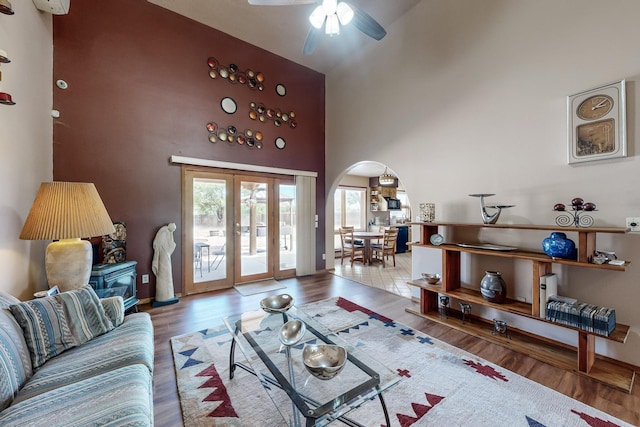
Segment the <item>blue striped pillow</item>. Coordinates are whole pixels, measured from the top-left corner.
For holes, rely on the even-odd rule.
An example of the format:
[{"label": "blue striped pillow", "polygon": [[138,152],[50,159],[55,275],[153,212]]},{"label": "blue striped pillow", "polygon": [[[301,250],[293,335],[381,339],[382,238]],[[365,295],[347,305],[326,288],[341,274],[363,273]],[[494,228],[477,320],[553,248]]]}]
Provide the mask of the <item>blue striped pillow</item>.
[{"label": "blue striped pillow", "polygon": [[115,328],[106,314],[102,305],[94,290],[89,285],[84,287],[61,293],[54,296],[64,307],[68,322],[71,332],[78,342],[78,345],[82,344]]},{"label": "blue striped pillow", "polygon": [[34,370],[51,358],[78,344],[70,330],[62,303],[53,297],[47,297],[10,305],[9,309],[20,326],[23,332],[25,340],[29,349],[32,363]]}]

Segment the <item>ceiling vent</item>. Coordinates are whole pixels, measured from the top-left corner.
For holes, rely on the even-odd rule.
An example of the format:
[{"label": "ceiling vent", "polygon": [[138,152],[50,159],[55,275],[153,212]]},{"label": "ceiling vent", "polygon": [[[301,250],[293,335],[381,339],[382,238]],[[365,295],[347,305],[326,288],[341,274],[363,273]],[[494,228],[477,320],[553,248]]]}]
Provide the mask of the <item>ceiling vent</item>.
[{"label": "ceiling vent", "polygon": [[69,13],[70,0],[33,0],[34,5],[40,10],[51,14],[58,15],[64,15]]}]

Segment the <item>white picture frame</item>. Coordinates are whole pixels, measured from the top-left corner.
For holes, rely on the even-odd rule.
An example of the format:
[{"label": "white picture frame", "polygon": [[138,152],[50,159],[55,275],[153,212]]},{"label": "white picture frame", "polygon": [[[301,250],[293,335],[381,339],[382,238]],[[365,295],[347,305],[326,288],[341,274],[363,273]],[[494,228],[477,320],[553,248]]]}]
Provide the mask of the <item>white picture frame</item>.
[{"label": "white picture frame", "polygon": [[567,101],[568,142],[567,161],[571,164],[627,157],[626,102],[625,79],[617,82],[568,96]]}]

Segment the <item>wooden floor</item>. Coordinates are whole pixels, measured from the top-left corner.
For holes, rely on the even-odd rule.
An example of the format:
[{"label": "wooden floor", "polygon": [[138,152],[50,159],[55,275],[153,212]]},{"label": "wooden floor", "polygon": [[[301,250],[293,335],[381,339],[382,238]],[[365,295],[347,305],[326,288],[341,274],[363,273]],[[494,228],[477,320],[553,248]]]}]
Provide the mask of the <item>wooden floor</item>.
[{"label": "wooden floor", "polygon": [[470,352],[530,379],[617,417],[636,426],[640,425],[640,384],[635,384],[632,394],[626,394],[579,375],[553,367],[519,353],[405,312],[405,307],[411,303],[408,299],[327,273],[312,276],[283,280],[288,289],[243,297],[233,289],[180,298],[180,303],[152,309],[149,305],[142,305],[140,309],[151,314],[155,330],[154,409],[156,427],[174,427],[183,425],[179,399],[177,393],[174,366],[169,339],[174,336],[221,324],[222,317],[228,315],[256,309],[260,300],[268,295],[286,292],[293,296],[297,306],[329,297],[340,296],[422,331],[433,337]]}]

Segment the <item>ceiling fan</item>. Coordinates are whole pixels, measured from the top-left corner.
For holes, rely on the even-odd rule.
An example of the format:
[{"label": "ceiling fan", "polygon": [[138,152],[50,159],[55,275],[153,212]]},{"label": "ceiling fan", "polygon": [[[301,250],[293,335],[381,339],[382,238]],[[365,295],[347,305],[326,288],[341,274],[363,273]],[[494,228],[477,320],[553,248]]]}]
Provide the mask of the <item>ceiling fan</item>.
[{"label": "ceiling fan", "polygon": [[[321,4],[316,7],[309,17],[311,27],[308,33],[304,44],[303,51],[305,55],[311,54],[315,49],[319,40],[323,33],[322,29],[324,25],[324,33],[329,36],[340,35],[340,27],[351,23],[359,30],[368,36],[376,40],[380,40],[386,35],[386,31],[376,20],[366,13],[345,2],[336,0],[322,0]],[[296,5],[317,3],[320,0],[248,0],[249,4],[253,5],[270,6],[279,6]]]}]

